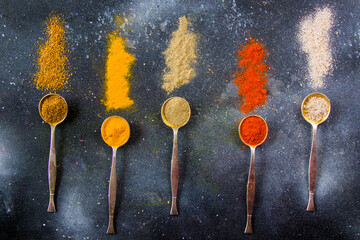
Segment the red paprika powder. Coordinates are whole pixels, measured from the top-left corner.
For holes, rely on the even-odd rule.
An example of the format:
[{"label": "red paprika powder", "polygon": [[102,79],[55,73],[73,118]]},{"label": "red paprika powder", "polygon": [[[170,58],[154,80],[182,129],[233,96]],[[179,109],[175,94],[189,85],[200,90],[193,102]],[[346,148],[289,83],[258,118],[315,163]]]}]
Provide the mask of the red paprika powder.
[{"label": "red paprika powder", "polygon": [[245,113],[247,113],[257,107],[265,103],[267,96],[266,97],[267,92],[266,87],[268,80],[266,75],[267,75],[269,69],[265,62],[267,58],[267,54],[264,47],[260,41],[252,38],[251,37],[239,52],[238,50],[237,56],[239,72],[235,72],[235,78],[233,82],[238,88],[238,94],[242,99],[243,103],[240,109]]},{"label": "red paprika powder", "polygon": [[253,146],[260,144],[266,137],[267,135],[267,126],[265,121],[261,118],[253,115],[246,118],[242,121],[240,126],[239,133],[241,137],[242,140],[247,144]]}]

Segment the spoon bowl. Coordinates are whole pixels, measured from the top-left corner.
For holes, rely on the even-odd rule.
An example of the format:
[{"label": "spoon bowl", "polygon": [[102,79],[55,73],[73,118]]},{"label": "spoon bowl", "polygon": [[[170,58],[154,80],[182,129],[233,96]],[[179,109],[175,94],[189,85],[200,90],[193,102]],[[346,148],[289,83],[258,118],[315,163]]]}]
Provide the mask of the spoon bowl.
[{"label": "spoon bowl", "polygon": [[[130,137],[130,127],[127,121],[123,118],[119,116],[110,116],[103,121],[101,128],[101,135],[105,143],[114,148],[118,148],[122,146],[127,142]],[[115,121],[121,124],[121,122],[126,129],[117,129],[118,134],[121,134],[121,131],[125,131],[126,135],[121,135],[124,137],[121,139],[116,140],[118,141],[111,142],[110,143],[109,138],[113,138],[115,136],[110,136],[110,135],[115,133],[108,134],[106,131],[107,124],[108,124],[113,121]]]},{"label": "spoon bowl", "polygon": [[177,196],[179,176],[178,152],[178,148],[177,139],[178,129],[183,126],[189,121],[191,113],[190,105],[184,98],[178,97],[173,97],[166,100],[163,104],[161,110],[161,115],[163,120],[165,124],[173,129],[173,136],[174,134],[173,143],[173,149],[171,163],[171,181],[172,199],[172,203],[170,213],[170,215],[178,215],[177,202]]},{"label": "spoon bowl", "polygon": [[[185,125],[186,125],[190,118],[191,112],[190,106],[188,102],[183,98],[179,97],[174,97],[167,99],[163,104],[161,110],[161,114],[163,122],[168,126],[172,128],[179,128],[184,126]],[[180,123],[176,123],[175,124],[174,119],[168,119],[169,117],[168,115],[167,117],[165,111],[168,103],[173,101],[178,101],[183,103],[187,106],[183,109],[185,111],[183,115],[182,121],[178,122]],[[172,112],[177,110],[175,109],[171,109]]]},{"label": "spoon bowl", "polygon": [[52,93],[44,96],[40,101],[38,107],[40,115],[44,121],[50,125],[51,129],[50,146],[48,168],[49,195],[49,203],[47,211],[50,212],[56,212],[55,204],[54,199],[56,180],[56,159],[55,136],[55,128],[59,123],[63,122],[67,115],[68,111],[68,106],[64,98],[57,94]]},{"label": "spoon bowl", "polygon": [[[302,103],[301,108],[302,115],[306,121],[313,125],[317,125],[320,124],[326,120],[330,114],[331,106],[329,98],[325,95],[321,93],[312,93],[305,97]],[[317,121],[312,120],[306,113],[305,108],[305,106],[308,100],[312,98],[313,97],[319,97],[325,100],[328,104],[328,110],[326,116]]]},{"label": "spoon bowl", "polygon": [[[239,125],[238,130],[239,135],[242,142],[246,145],[250,147],[251,147],[255,148],[260,145],[266,140],[268,133],[268,127],[267,123],[261,116],[257,115],[250,115],[246,117],[242,119],[242,120]],[[265,123],[266,129],[266,133],[262,141],[258,143],[253,145],[248,143],[244,140],[244,138],[241,133],[241,127],[245,120],[251,117],[255,117],[259,118]]]},{"label": "spoon bowl", "polygon": [[[52,93],[45,95],[39,102],[38,107],[39,113],[42,119],[47,123],[51,125],[57,125],[64,121],[67,115],[68,111],[68,106],[66,101],[63,97],[59,95],[54,93]],[[62,117],[56,119],[56,121],[51,121],[52,119],[48,117],[43,114],[44,103],[47,103],[45,102],[52,99],[50,98],[56,98],[66,106],[65,109],[64,114],[63,112]],[[54,103],[54,105],[53,106],[49,106],[48,108],[50,107],[54,108],[51,110],[50,108],[49,111],[55,114],[57,110],[58,110]]]},{"label": "spoon bowl", "polygon": [[[328,117],[330,113],[331,106],[329,98],[327,98],[324,94],[318,93],[312,93],[305,97],[302,103],[301,107],[301,111],[303,116],[305,120],[311,124],[313,129],[313,134],[311,150],[309,164],[309,198],[308,202],[307,211],[315,211],[314,196],[316,176],[317,158],[317,148],[316,143],[317,129],[318,125],[325,121]],[[309,100],[314,97],[318,97],[326,101],[327,105],[326,114],[319,119],[320,120],[311,119],[311,118],[306,112],[306,105]],[[318,109],[314,110],[318,111]]]}]

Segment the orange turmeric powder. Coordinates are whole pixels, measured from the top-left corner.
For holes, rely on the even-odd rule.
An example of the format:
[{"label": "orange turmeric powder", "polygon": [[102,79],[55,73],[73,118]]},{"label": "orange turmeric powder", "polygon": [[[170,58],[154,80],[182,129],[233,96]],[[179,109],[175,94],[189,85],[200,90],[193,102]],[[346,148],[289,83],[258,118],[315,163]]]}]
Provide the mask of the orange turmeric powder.
[{"label": "orange turmeric powder", "polygon": [[39,44],[37,64],[37,71],[34,76],[34,81],[37,88],[43,90],[51,90],[55,91],[63,88],[67,83],[69,79],[69,70],[68,66],[69,62],[67,54],[69,52],[66,48],[65,30],[63,24],[62,16],[60,14],[52,13],[49,17],[47,23],[46,34],[46,38],[43,44]]},{"label": "orange turmeric powder", "polygon": [[117,116],[113,116],[108,118],[104,121],[104,122],[102,126],[101,132],[103,139],[109,146],[114,147],[119,147],[126,143],[128,140],[130,136],[130,129],[129,125],[125,119],[121,117]]},{"label": "orange turmeric powder", "polygon": [[110,110],[123,109],[130,107],[134,104],[134,101],[129,97],[130,87],[128,80],[131,75],[131,66],[135,60],[134,56],[126,51],[125,40],[118,32],[114,32],[109,34],[108,53],[106,64],[106,71],[105,75],[106,81],[106,90],[104,102],[106,110]]}]

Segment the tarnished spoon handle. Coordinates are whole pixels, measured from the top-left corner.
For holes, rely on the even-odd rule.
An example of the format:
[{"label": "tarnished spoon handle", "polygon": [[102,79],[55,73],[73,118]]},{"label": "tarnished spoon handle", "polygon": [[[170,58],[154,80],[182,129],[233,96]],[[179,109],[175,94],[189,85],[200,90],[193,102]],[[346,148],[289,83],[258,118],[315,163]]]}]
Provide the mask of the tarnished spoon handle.
[{"label": "tarnished spoon handle", "polygon": [[173,128],[174,137],[173,142],[173,148],[171,164],[171,181],[172,199],[172,203],[171,208],[170,215],[178,215],[177,202],[177,195],[179,176],[179,172],[178,153],[178,147],[177,140],[178,128]]},{"label": "tarnished spoon handle", "polygon": [[107,234],[115,234],[114,225],[114,214],[116,199],[117,186],[116,169],[116,156],[117,148],[113,147],[112,161],[110,178],[109,187],[108,204],[109,202],[109,221],[108,225]]},{"label": "tarnished spoon handle", "polygon": [[316,138],[317,132],[317,125],[313,125],[313,135],[311,151],[310,155],[309,166],[309,199],[307,209],[307,211],[315,211],[314,197],[315,185],[316,178],[317,158]]},{"label": "tarnished spoon handle", "polygon": [[47,211],[50,212],[56,212],[56,210],[54,200],[55,189],[56,181],[56,157],[55,138],[55,125],[50,125],[51,129],[50,146],[49,158],[48,165],[48,172],[49,192],[49,203]]},{"label": "tarnished spoon handle", "polygon": [[255,147],[250,147],[251,149],[251,157],[249,174],[248,178],[247,193],[247,222],[245,230],[245,233],[250,234],[254,233],[253,232],[252,225],[252,217],[254,201],[255,191]]}]

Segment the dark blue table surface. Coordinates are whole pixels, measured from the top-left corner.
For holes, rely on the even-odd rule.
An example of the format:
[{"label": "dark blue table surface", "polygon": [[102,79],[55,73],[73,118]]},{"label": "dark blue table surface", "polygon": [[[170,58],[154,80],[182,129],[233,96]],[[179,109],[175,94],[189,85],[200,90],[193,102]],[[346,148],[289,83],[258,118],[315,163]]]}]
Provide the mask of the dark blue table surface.
[{"label": "dark blue table surface", "polygon": [[[356,239],[360,238],[359,127],[360,74],[359,67],[360,29],[360,6],[357,1],[159,1],[2,1],[0,3],[0,239],[291,239]],[[50,127],[40,119],[37,107],[39,101],[46,92],[38,91],[32,84],[36,67],[34,63],[39,39],[43,36],[47,18],[52,10],[64,15],[72,72],[68,91],[59,92],[69,103],[69,116],[56,130],[57,159],[58,163],[56,200],[57,213],[47,213],[48,195],[47,164],[49,147]],[[261,39],[268,50],[270,71],[267,103],[255,112],[267,120],[269,127],[268,140],[256,150],[256,191],[253,224],[255,233],[251,236],[243,234],[246,222],[246,188],[250,156],[250,150],[242,144],[237,134],[238,120],[246,115],[239,112],[239,100],[230,78],[236,68],[235,53],[245,42],[248,35]],[[305,56],[297,40],[297,31],[302,18],[322,6],[330,6],[334,13],[334,25],[331,32],[331,45],[334,61],[334,70],[326,78],[326,86],[319,90],[330,98],[332,106],[330,118],[318,127],[318,167],[315,198],[316,212],[306,212],[308,193],[308,165],[311,142],[311,126],[302,118],[300,107],[303,98],[314,90],[309,87]],[[132,18],[132,26],[125,32],[131,46],[129,50],[137,59],[133,68],[131,95],[135,102],[135,111],[106,112],[102,104],[107,34],[114,29],[113,17],[118,13]],[[194,20],[192,30],[199,35],[197,75],[191,82],[168,95],[161,89],[162,75],[165,64],[162,52],[166,49],[172,32],[177,29],[178,18],[186,14]],[[191,121],[179,131],[180,178],[178,199],[180,216],[169,217],[171,195],[170,184],[170,163],[172,148],[172,131],[162,122],[160,114],[161,105],[169,96],[182,96],[188,100],[192,109]],[[101,140],[100,129],[102,121],[112,114],[123,116],[130,122],[131,136],[129,142],[118,150],[118,189],[115,221],[116,236],[106,235],[108,212],[107,196],[111,162],[111,149]]]}]

